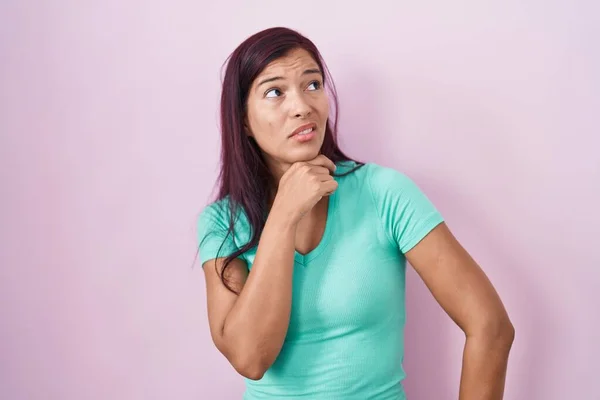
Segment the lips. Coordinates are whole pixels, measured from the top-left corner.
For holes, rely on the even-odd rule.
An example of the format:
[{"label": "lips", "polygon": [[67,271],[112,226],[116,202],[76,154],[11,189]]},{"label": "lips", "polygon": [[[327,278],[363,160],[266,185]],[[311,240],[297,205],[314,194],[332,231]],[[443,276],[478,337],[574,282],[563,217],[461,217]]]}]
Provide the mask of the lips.
[{"label": "lips", "polygon": [[293,137],[295,135],[302,133],[303,131],[307,131],[306,133],[316,130],[316,123],[308,123],[297,128],[291,133],[289,137]]}]

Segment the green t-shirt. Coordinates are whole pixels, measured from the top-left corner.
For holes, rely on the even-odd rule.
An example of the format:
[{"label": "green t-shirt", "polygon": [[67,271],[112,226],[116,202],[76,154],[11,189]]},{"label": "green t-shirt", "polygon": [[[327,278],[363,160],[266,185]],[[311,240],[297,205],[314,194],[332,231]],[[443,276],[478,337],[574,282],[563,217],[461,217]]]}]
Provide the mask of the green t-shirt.
[{"label": "green t-shirt", "polygon": [[[405,293],[406,260],[403,254],[409,250],[443,220],[441,214],[411,179],[396,170],[373,163],[368,163],[345,177],[335,177],[339,187],[329,198],[328,218],[322,239],[316,248],[305,255],[295,252],[291,317],[286,339],[277,359],[260,381],[246,380],[245,400],[271,399],[350,400],[405,400],[402,384],[405,375],[402,365],[404,355]],[[202,263],[215,257],[226,235],[229,222],[225,198],[206,207],[199,218],[200,259]],[[241,213],[236,223],[235,243],[241,247],[250,237],[247,221]],[[256,252],[254,248],[240,256],[251,270]],[[218,256],[229,255],[235,247],[230,235]],[[337,175],[355,166],[354,161],[338,162]]]}]

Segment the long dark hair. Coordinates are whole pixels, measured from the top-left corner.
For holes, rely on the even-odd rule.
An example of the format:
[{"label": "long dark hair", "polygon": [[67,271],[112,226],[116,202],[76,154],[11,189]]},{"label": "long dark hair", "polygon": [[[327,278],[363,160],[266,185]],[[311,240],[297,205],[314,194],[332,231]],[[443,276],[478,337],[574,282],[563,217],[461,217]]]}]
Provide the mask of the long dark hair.
[{"label": "long dark hair", "polygon": [[301,48],[309,52],[323,73],[324,86],[328,89],[335,113],[332,122],[331,113],[326,128],[321,153],[336,163],[340,161],[354,161],[358,164],[350,170],[337,176],[347,175],[365,164],[350,158],[341,151],[337,143],[337,124],[339,112],[337,95],[333,81],[319,51],[312,41],[295,31],[284,27],[276,27],[264,30],[251,36],[241,43],[225,61],[226,67],[222,85],[220,113],[221,141],[222,139],[220,170],[218,178],[219,191],[216,201],[229,197],[228,201],[230,218],[228,235],[234,237],[234,223],[240,207],[246,214],[252,233],[251,240],[226,258],[220,273],[221,280],[230,291],[237,293],[231,286],[225,276],[225,271],[233,259],[258,245],[268,215],[269,200],[273,184],[271,172],[267,166],[257,143],[245,133],[244,122],[249,89],[255,79],[269,63],[285,55],[292,50]]}]

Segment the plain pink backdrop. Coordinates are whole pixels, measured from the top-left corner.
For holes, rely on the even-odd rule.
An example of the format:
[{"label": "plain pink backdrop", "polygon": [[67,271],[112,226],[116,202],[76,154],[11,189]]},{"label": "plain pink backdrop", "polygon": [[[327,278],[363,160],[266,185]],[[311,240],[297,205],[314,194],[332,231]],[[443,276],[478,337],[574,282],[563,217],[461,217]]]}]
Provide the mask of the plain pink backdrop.
[{"label": "plain pink backdrop", "polygon": [[[600,244],[600,123],[599,5],[592,1],[385,1],[353,2],[307,0],[299,2],[261,1],[2,1],[0,7],[0,398],[14,400],[63,400],[240,399],[244,384],[211,343],[207,323],[203,273],[197,263],[194,269],[196,215],[210,198],[220,149],[217,115],[221,63],[239,42],[258,30],[277,25],[293,27],[308,35],[320,47],[338,86],[341,105],[341,146],[354,157],[394,167],[413,177],[444,214],[456,235],[483,267],[503,297],[517,330],[507,381],[506,399],[529,400],[598,399]],[[406,349],[407,391],[411,400],[457,399],[463,335],[443,313],[414,272],[409,269]]]}]

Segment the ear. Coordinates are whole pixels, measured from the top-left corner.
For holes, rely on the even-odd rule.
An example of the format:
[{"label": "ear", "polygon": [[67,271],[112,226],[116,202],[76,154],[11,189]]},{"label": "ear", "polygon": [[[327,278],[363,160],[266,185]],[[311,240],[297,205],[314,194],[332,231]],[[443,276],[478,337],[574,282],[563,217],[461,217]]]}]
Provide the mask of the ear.
[{"label": "ear", "polygon": [[245,134],[249,137],[253,137],[252,131],[251,130],[249,126],[249,124],[247,118],[244,118],[244,122],[243,125]]}]

